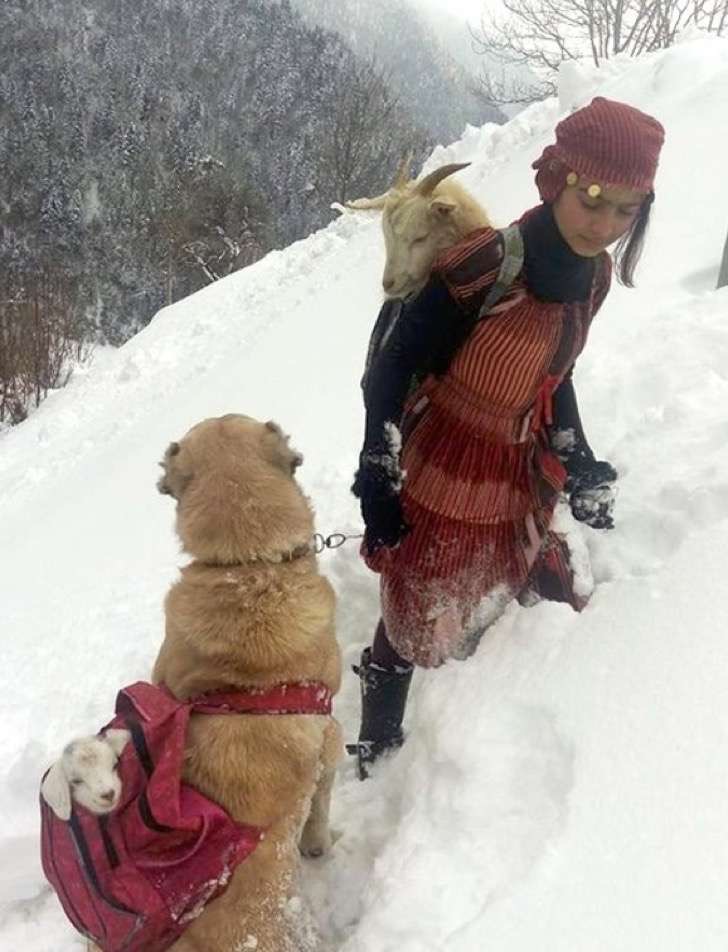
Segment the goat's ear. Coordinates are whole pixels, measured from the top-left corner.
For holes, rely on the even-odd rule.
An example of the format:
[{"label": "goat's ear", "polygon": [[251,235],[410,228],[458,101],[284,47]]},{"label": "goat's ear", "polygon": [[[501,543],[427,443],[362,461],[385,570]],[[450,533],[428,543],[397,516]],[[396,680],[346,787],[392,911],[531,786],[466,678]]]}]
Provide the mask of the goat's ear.
[{"label": "goat's ear", "polygon": [[112,748],[118,758],[131,737],[130,731],[123,729],[117,729],[111,728],[105,732],[103,736]]},{"label": "goat's ear", "polygon": [[71,816],[71,790],[62,763],[59,759],[50,769],[41,784],[41,792],[43,797],[58,818],[67,822]]},{"label": "goat's ear", "polygon": [[389,190],[381,195],[371,198],[362,198],[344,202],[343,204],[345,208],[356,211],[361,210],[379,210],[383,209],[389,196]]},{"label": "goat's ear", "polygon": [[455,203],[440,199],[436,199],[431,202],[430,209],[439,217],[445,217],[450,215],[456,207]]}]

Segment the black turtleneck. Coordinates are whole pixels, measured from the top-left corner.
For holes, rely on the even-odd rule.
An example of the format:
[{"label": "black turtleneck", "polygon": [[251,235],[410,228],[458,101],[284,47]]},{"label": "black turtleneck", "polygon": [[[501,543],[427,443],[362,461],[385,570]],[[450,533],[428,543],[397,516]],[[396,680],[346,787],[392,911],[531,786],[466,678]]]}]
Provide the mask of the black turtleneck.
[{"label": "black turtleneck", "polygon": [[546,302],[565,302],[582,301],[588,298],[593,283],[595,264],[594,259],[577,255],[569,246],[562,236],[555,221],[552,206],[544,203],[521,219],[520,226],[524,241],[524,258],[523,275],[525,283],[534,296]]}]

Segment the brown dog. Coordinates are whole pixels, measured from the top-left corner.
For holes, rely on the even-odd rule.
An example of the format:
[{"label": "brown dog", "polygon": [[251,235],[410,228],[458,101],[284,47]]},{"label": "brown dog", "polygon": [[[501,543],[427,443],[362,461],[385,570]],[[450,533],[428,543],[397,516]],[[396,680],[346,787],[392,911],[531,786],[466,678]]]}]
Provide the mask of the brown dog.
[{"label": "brown dog", "polygon": [[[225,688],[265,688],[288,682],[322,682],[335,693],[340,685],[340,656],[334,632],[334,594],[329,584],[319,573],[311,545],[314,528],[311,509],[293,475],[301,461],[278,426],[236,414],[202,421],[166,451],[158,489],[177,499],[177,530],[184,549],[193,557],[166,598],[166,635],[154,668],[153,681],[165,683],[179,699]],[[335,767],[341,752],[340,728],[333,718],[320,715],[196,714],[190,720],[185,780],[225,807],[234,820],[266,829],[265,837],[254,853],[235,870],[226,892],[208,905],[172,948],[176,952],[309,952],[320,947],[298,893],[299,854],[319,856],[329,848],[328,808]]]}]

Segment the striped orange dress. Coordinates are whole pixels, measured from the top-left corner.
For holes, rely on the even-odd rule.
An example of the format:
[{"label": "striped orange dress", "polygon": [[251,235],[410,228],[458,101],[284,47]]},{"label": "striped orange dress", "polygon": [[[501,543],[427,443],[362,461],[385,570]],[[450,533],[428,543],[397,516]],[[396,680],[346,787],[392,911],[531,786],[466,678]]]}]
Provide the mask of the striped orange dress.
[{"label": "striped orange dress", "polygon": [[[478,322],[442,377],[429,376],[407,402],[401,426],[404,481],[401,497],[406,521],[412,528],[396,548],[381,547],[365,561],[381,575],[382,616],[390,643],[404,659],[421,666],[437,666],[450,657],[465,657],[475,649],[483,633],[514,597],[541,596],[569,602],[578,611],[584,603],[574,592],[566,542],[549,528],[555,504],[566,480],[565,470],[550,448],[548,438],[552,394],[584,347],[590,323],[609,289],[612,264],[606,251],[597,260],[591,293],[585,302],[547,303],[534,298],[520,277],[483,321]],[[496,232],[485,228],[440,257],[434,269],[464,312],[476,312],[498,274],[502,249]]]}]

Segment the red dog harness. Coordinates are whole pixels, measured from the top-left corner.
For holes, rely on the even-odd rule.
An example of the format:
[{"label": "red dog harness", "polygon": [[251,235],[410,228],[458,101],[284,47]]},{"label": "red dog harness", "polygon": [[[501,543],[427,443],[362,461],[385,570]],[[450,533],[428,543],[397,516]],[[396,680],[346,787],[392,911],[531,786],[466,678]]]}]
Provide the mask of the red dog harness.
[{"label": "red dog harness", "polygon": [[164,952],[211,901],[225,889],[235,868],[252,853],[265,834],[260,828],[236,823],[222,807],[182,781],[186,730],[191,713],[307,714],[330,715],[333,694],[324,684],[313,682],[278,685],[271,689],[219,692],[180,702],[163,686],[138,682],[118,692],[114,719],[105,728],[129,729],[132,738],[121,753],[118,768],[122,784],[121,801],[111,814],[99,816],[74,803],[69,822],[59,819],[41,796],[42,868],[74,927],[106,952]]}]

